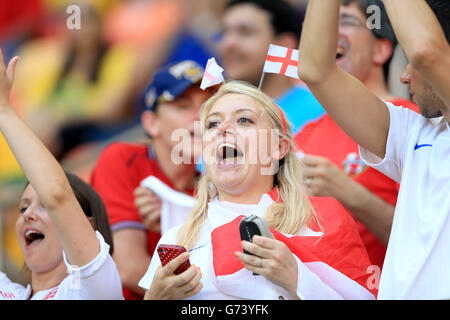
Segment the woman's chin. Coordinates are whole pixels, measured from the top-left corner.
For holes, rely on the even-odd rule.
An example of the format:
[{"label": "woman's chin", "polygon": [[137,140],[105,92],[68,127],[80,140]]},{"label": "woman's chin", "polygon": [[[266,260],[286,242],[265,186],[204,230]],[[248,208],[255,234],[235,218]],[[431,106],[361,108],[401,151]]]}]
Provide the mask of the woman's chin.
[{"label": "woman's chin", "polygon": [[212,181],[216,188],[219,194],[223,193],[232,194],[239,194],[241,191],[241,187],[244,181],[243,180],[241,175],[237,175],[235,176],[232,174],[226,174],[218,176]]},{"label": "woman's chin", "polygon": [[43,262],[38,259],[34,259],[33,257],[27,257],[29,258],[25,258],[25,262],[29,270],[35,273],[43,273],[47,271],[48,271],[49,267],[45,264],[41,263]]},{"label": "woman's chin", "polygon": [[37,274],[40,273],[46,273],[56,269],[58,267],[62,264],[64,264],[63,260],[61,255],[61,257],[55,257],[52,259],[47,259],[43,262],[42,259],[35,259],[32,257],[27,258],[29,259],[25,259],[25,262],[27,266],[30,271]]}]

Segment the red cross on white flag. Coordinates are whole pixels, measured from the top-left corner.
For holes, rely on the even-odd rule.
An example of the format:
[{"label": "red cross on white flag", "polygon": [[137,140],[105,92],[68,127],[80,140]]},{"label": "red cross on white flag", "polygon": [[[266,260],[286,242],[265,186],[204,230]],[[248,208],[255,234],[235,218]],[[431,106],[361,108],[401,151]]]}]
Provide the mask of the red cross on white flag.
[{"label": "red cross on white flag", "polygon": [[200,87],[203,91],[207,88],[218,84],[224,82],[224,78],[222,74],[224,70],[224,69],[219,66],[216,61],[214,57],[208,60],[203,77]]},{"label": "red cross on white flag", "polygon": [[272,73],[277,73],[285,75],[294,78],[299,79],[297,71],[298,63],[298,50],[293,49],[275,45],[271,44],[269,48],[263,72]]}]

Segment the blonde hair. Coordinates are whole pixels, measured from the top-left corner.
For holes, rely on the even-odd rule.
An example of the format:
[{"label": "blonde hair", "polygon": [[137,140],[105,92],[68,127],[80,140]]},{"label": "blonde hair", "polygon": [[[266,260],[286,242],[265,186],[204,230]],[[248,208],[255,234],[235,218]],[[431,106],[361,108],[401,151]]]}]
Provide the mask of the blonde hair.
[{"label": "blonde hair", "polygon": [[[290,127],[286,119],[272,99],[252,85],[241,81],[230,81],[223,84],[219,89],[202,107],[201,120],[202,134],[205,129],[205,121],[211,109],[218,100],[225,95],[233,93],[246,95],[254,99],[263,109],[270,118],[273,126],[281,135],[289,141],[290,147],[289,151],[281,161],[277,172],[274,176],[274,183],[281,202],[270,205],[266,211],[265,218],[269,226],[283,233],[294,234],[309,223],[311,217],[314,213],[313,207],[307,195],[302,182],[301,166],[295,154],[295,148]],[[210,187],[211,183],[207,175],[203,174],[198,183],[196,196],[198,201],[196,205],[192,210],[177,234],[177,243],[190,250],[197,240],[201,229],[207,217],[208,204],[211,199]],[[283,129],[285,125],[285,134]]]}]

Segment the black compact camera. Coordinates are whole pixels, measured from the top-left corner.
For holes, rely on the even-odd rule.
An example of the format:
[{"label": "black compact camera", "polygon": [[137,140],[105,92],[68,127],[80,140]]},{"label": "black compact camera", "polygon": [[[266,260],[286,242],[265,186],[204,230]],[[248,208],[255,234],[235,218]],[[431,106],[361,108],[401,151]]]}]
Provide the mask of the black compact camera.
[{"label": "black compact camera", "polygon": [[[239,225],[240,234],[241,240],[252,242],[252,238],[254,235],[265,236],[263,237],[274,238],[270,230],[266,221],[262,218],[255,215],[250,215],[252,216],[242,218],[242,219]],[[243,250],[245,254],[248,254],[253,255],[253,254],[244,249]],[[258,275],[257,273],[253,272],[253,275]]]},{"label": "black compact camera", "polygon": [[[252,238],[254,235],[265,236],[263,237],[274,238],[268,226],[266,221],[261,217],[254,215],[250,215],[252,216],[242,218],[239,227],[241,240],[252,242]],[[245,254],[252,254],[245,250],[244,250]]]}]

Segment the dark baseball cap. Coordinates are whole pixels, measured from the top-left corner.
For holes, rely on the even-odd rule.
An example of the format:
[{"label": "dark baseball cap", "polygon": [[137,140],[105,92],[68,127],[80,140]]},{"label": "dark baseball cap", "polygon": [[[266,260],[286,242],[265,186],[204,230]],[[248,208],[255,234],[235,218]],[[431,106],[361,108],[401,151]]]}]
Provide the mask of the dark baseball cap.
[{"label": "dark baseball cap", "polygon": [[204,69],[197,62],[190,60],[185,60],[167,66],[157,71],[154,76],[152,81],[145,90],[141,100],[146,110],[154,111],[159,103],[173,101],[184,93],[188,88],[202,80]]}]

